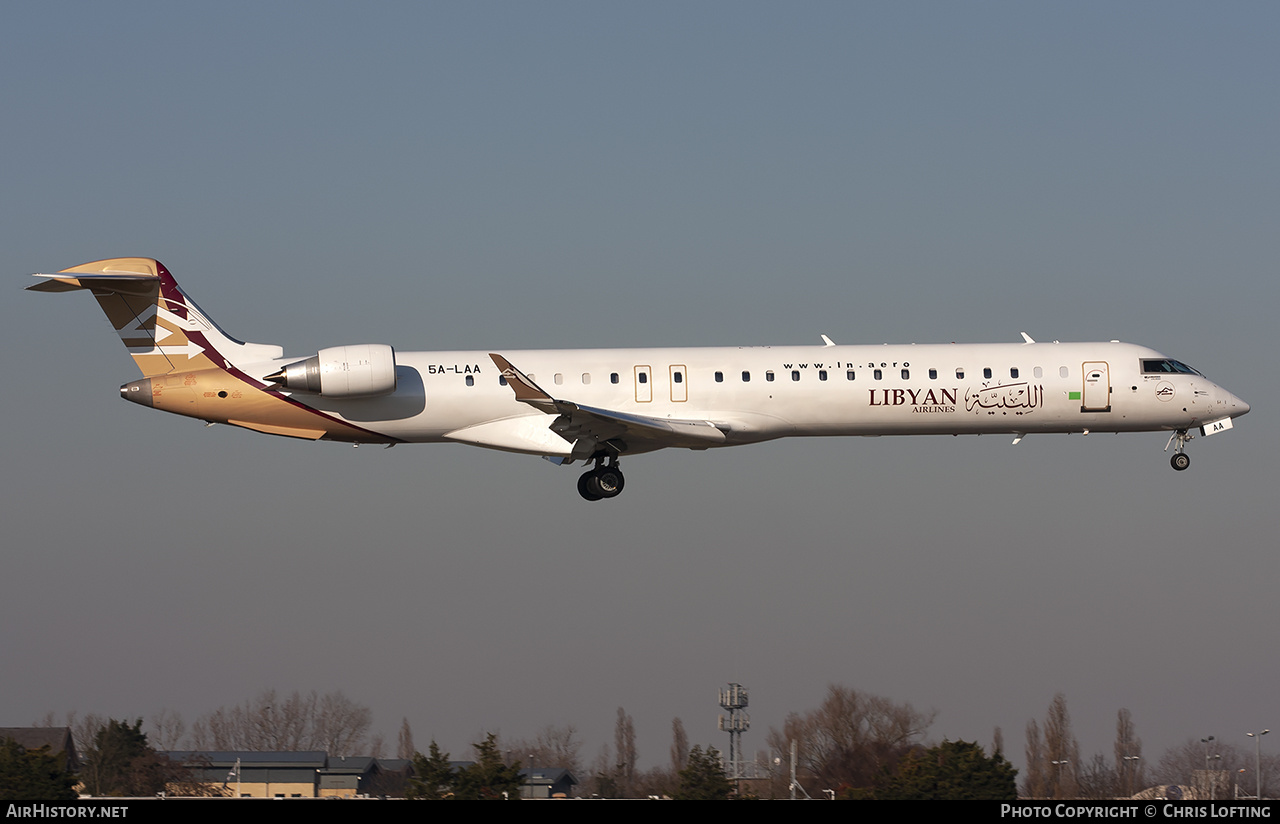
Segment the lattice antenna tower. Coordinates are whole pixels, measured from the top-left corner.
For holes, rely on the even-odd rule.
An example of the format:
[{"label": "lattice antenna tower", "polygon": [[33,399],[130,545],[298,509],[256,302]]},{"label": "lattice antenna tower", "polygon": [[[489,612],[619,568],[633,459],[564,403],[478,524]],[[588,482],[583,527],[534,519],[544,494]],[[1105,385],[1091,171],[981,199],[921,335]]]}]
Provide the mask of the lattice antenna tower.
[{"label": "lattice antenna tower", "polygon": [[730,740],[726,763],[726,770],[730,779],[737,780],[743,778],[741,736],[750,726],[749,715],[744,711],[748,704],[748,693],[746,688],[736,683],[729,683],[727,688],[719,691],[719,706],[728,713],[719,715],[719,730],[729,732]]}]

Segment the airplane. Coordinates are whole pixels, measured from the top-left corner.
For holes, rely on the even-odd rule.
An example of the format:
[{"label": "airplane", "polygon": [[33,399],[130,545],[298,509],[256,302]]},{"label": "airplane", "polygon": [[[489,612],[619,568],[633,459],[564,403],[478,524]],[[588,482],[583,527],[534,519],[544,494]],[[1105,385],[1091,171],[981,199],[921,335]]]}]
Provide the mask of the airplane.
[{"label": "airplane", "polygon": [[1191,367],[1151,349],[1117,341],[1086,343],[1036,342],[1024,331],[1022,343],[846,346],[822,334],[822,345],[761,347],[401,352],[384,343],[328,347],[307,358],[286,358],[280,346],[240,342],[223,331],[183,292],[165,266],[152,258],[112,258],[46,274],[28,290],[46,292],[87,290],[94,296],[144,376],[119,387],[123,399],[160,410],[275,435],[361,444],[458,443],[543,457],[558,465],[587,464],[577,489],[588,502],[614,498],[625,488],[619,458],[666,448],[701,450],[804,436],[842,436],[1004,434],[1016,444],[1030,433],[1169,432],[1173,469],[1188,469],[1187,441],[1229,430],[1250,406]]}]

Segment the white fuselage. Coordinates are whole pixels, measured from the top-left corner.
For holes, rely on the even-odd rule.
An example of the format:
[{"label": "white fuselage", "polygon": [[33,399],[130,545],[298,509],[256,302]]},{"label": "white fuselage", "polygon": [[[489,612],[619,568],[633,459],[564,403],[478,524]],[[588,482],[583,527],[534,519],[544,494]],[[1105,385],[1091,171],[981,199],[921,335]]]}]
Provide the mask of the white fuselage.
[{"label": "white fuselage", "polygon": [[[1194,371],[1143,373],[1143,362],[1169,360],[1148,348],[1117,342],[1087,343],[977,344],[506,351],[504,355],[555,399],[650,417],[710,421],[726,433],[725,446],[792,436],[821,436],[1179,430],[1245,413],[1249,406]],[[294,393],[294,400],[390,438],[408,442],[457,441],[534,454],[568,454],[569,444],[546,430],[553,417],[516,401],[486,351],[396,352],[398,387],[392,395],[339,401]]]}]

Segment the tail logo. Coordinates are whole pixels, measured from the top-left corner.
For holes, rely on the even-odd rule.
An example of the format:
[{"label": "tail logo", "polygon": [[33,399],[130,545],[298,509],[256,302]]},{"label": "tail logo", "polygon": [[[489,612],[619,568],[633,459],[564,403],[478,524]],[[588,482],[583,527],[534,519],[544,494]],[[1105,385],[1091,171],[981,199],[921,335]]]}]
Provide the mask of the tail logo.
[{"label": "tail logo", "polygon": [[[155,355],[184,357],[189,360],[203,353],[206,349],[185,336],[185,327],[195,328],[197,324],[172,312],[156,303],[151,303],[130,322],[116,332],[132,356]],[[184,343],[163,345],[162,342],[175,335],[184,337]]]}]

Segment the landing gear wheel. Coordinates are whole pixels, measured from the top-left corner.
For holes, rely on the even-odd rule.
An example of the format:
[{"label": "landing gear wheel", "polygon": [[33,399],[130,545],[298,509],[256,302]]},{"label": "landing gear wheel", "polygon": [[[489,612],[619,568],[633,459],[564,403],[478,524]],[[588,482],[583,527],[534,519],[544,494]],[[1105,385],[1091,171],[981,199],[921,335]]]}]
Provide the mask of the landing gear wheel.
[{"label": "landing gear wheel", "polygon": [[616,464],[609,466],[600,465],[582,474],[578,480],[578,491],[583,498],[589,501],[613,498],[620,494],[625,485],[625,479],[619,468]]},{"label": "landing gear wheel", "polygon": [[594,471],[589,471],[582,474],[579,478],[577,484],[579,494],[587,501],[596,501],[602,498]]},{"label": "landing gear wheel", "polygon": [[591,473],[595,476],[596,486],[602,498],[612,498],[620,494],[625,485],[625,478],[616,465],[601,467],[596,469]]},{"label": "landing gear wheel", "polygon": [[1171,458],[1170,463],[1174,470],[1181,471],[1185,470],[1189,467],[1190,459],[1188,455],[1184,453],[1175,453]]}]

